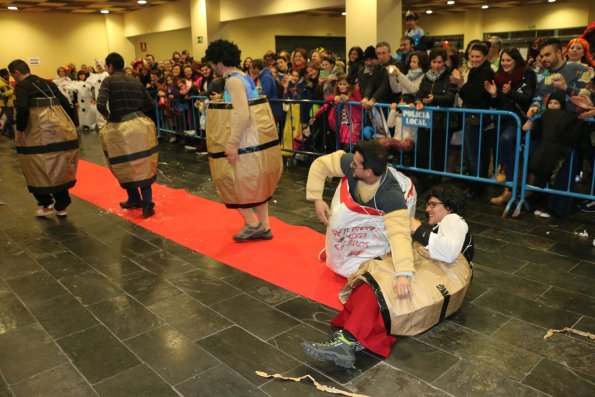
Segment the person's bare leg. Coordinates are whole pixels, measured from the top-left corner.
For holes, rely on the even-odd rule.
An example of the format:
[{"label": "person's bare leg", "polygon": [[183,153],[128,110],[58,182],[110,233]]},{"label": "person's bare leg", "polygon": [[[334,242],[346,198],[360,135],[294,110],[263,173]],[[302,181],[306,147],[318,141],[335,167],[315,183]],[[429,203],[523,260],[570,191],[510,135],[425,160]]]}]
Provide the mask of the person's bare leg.
[{"label": "person's bare leg", "polygon": [[245,221],[245,225],[246,224],[253,228],[257,228],[259,225],[259,221],[257,217],[253,208],[240,208],[238,210],[243,217]]},{"label": "person's bare leg", "polygon": [[254,211],[256,214],[261,225],[262,229],[266,231],[270,229],[269,217],[268,206],[268,202],[267,202],[259,206],[255,207],[254,206]]}]

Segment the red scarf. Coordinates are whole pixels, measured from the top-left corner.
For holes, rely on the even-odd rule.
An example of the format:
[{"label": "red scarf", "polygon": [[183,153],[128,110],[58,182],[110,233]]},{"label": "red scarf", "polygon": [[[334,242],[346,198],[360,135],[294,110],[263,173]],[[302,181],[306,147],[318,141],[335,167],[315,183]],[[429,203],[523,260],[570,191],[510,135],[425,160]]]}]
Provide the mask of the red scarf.
[{"label": "red scarf", "polygon": [[496,74],[495,79],[496,86],[500,88],[505,84],[509,83],[513,85],[520,81],[524,74],[526,68],[518,68],[510,74],[506,73],[500,68]]}]

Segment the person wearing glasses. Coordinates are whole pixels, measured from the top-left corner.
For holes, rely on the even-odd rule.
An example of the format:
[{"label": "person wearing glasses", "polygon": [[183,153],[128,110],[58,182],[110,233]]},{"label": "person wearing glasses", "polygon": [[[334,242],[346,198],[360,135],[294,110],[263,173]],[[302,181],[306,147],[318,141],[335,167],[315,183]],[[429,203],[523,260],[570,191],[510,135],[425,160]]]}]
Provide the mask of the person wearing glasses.
[{"label": "person wearing glasses", "polygon": [[[429,191],[426,207],[428,222],[424,223],[414,218],[409,219],[413,246],[406,244],[404,238],[399,241],[400,245],[393,245],[392,256],[405,262],[394,264],[390,254],[363,262],[338,295],[345,308],[331,321],[331,325],[342,328],[322,343],[302,342],[302,349],[309,356],[320,361],[331,361],[340,367],[353,368],[356,362],[356,352],[367,349],[378,355],[387,358],[396,339],[391,335],[415,335],[427,330],[458,310],[463,300],[471,279],[471,261],[474,253],[473,242],[468,226],[462,217],[465,206],[465,194],[459,189],[445,184],[433,188]],[[408,265],[409,275],[401,271]]]},{"label": "person wearing glasses", "polygon": [[[319,256],[320,261],[325,261],[330,269],[345,277],[349,277],[367,260],[382,256],[391,252],[391,247],[410,247],[409,218],[415,215],[416,191],[410,179],[403,174],[388,166],[388,154],[383,145],[371,141],[364,141],[355,145],[353,154],[340,150],[315,160],[310,168],[307,183],[307,200],[313,201],[316,214],[319,220],[328,226],[325,248]],[[411,253],[400,249],[392,254],[395,271],[403,271],[408,276],[412,270]],[[322,198],[325,180],[329,177],[342,177],[330,207]]]}]

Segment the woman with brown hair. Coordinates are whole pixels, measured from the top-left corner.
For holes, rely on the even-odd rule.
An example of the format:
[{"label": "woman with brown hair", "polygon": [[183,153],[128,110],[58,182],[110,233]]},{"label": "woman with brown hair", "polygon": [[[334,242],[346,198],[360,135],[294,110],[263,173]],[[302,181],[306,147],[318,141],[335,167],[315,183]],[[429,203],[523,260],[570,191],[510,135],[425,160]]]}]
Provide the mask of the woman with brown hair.
[{"label": "woman with brown hair", "polygon": [[[499,67],[494,80],[484,82],[485,89],[497,102],[496,109],[513,112],[518,115],[522,122],[525,117],[535,92],[536,82],[536,75],[526,64],[518,49],[514,48],[504,49],[500,57]],[[499,168],[505,176],[507,182],[513,181],[515,155],[518,149],[516,145],[517,127],[515,120],[510,117],[502,117],[500,125],[499,152]],[[491,204],[498,205],[505,204],[513,197],[510,188],[505,188],[503,194],[490,200]]]}]

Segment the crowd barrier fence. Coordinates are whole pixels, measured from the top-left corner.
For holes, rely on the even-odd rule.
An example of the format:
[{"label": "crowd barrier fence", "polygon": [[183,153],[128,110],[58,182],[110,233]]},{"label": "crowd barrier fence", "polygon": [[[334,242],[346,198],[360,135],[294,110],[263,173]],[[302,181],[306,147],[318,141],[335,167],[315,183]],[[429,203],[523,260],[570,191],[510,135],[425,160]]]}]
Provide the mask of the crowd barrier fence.
[{"label": "crowd barrier fence", "polygon": [[[527,185],[527,176],[529,159],[530,131],[527,131],[523,141],[522,122],[517,115],[510,111],[457,108],[425,107],[421,112],[406,105],[396,106],[400,111],[397,120],[397,131],[393,137],[386,121],[390,111],[390,104],[376,104],[370,109],[364,109],[359,102],[328,103],[324,101],[306,100],[271,99],[271,106],[283,107],[282,117],[277,120],[280,130],[280,145],[289,165],[296,158],[304,158],[323,155],[341,148],[349,151],[361,139],[381,139],[389,148],[394,141],[386,138],[404,138],[407,132],[415,143],[411,147],[411,152],[400,149],[392,150],[391,164],[401,170],[465,180],[476,183],[496,185],[510,189],[513,197],[504,209],[503,216],[518,216],[523,206],[527,206],[527,192],[533,191],[588,200],[595,200],[595,172],[591,173],[591,186],[581,191],[573,191],[577,157],[574,151],[568,159],[568,182],[564,189]],[[206,96],[193,96],[188,106],[176,112],[156,104],[156,121],[159,137],[175,134],[198,140],[206,140]],[[513,172],[505,181],[497,180],[502,145],[501,132],[505,125],[513,129],[512,142],[508,142],[508,150],[514,150]],[[595,169],[595,159],[592,159],[591,169]],[[494,170],[489,177],[488,169]]]}]

